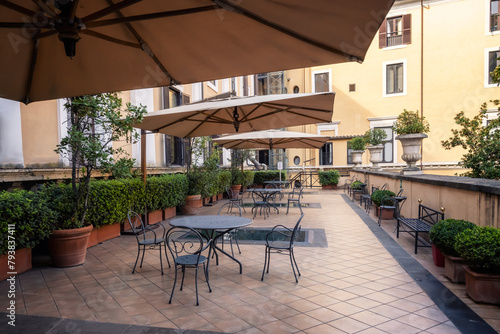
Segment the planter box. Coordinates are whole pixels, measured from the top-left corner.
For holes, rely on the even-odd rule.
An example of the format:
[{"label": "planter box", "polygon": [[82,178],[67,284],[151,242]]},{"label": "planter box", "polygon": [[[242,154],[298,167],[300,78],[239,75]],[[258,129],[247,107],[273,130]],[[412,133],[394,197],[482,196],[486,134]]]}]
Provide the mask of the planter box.
[{"label": "planter box", "polygon": [[[381,207],[375,206],[375,214],[377,217],[381,214],[383,214],[382,215],[381,219],[385,220],[389,220],[394,218],[394,210],[392,209],[386,209],[380,210],[380,208]],[[381,211],[383,212],[380,213],[380,211]]]},{"label": "planter box", "polygon": [[176,216],[176,207],[171,207],[163,210],[163,218],[164,220],[172,218]]},{"label": "planter box", "polygon": [[104,225],[95,230],[97,230],[97,235],[98,243],[100,243],[114,238],[120,236],[120,223],[117,222],[110,225]]},{"label": "planter box", "polygon": [[445,260],[444,256],[438,248],[433,244],[432,245],[432,251],[434,264],[439,267],[445,267]]},{"label": "planter box", "polygon": [[[92,230],[89,236],[88,242],[87,244],[87,248],[93,247],[94,246],[98,244],[98,235],[97,228],[96,228]],[[130,230],[130,227],[129,228]]]},{"label": "planter box", "polygon": [[479,303],[500,304],[500,275],[493,275],[476,273],[466,266],[465,267],[466,292],[470,298]]},{"label": "planter box", "polygon": [[217,195],[217,200],[220,201],[218,200],[223,200],[224,198],[224,193],[220,193]]},{"label": "planter box", "polygon": [[149,212],[148,213],[148,225],[156,224],[157,223],[162,221],[163,219],[163,210],[155,210],[157,211]]},{"label": "planter box", "polygon": [[32,268],[32,255],[31,248],[24,248],[15,250],[15,259],[10,260],[15,263],[15,269],[13,270],[8,268],[9,263],[8,262],[8,254],[2,255],[0,257],[0,281],[5,280],[11,276],[6,273],[10,272],[14,272],[18,274],[24,273]]},{"label": "planter box", "polygon": [[333,189],[337,189],[337,185],[336,184],[334,185],[322,185],[322,189],[324,190]]},{"label": "planter box", "polygon": [[465,272],[463,260],[462,258],[458,257],[449,256],[443,253],[445,264],[445,275],[451,282],[456,283],[465,283]]}]

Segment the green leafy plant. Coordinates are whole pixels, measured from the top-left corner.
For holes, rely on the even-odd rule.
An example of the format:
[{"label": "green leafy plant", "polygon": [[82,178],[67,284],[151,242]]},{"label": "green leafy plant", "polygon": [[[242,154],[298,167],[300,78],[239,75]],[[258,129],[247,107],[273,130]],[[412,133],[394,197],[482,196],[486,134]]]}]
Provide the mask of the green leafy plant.
[{"label": "green leafy plant", "polygon": [[254,179],[255,173],[254,171],[244,171],[245,179],[245,186],[248,186],[254,183]]},{"label": "green leafy plant", "polygon": [[[485,126],[483,124],[487,111],[487,104],[483,102],[478,114],[471,119],[465,116],[463,111],[459,112],[454,118],[457,125],[461,127],[460,129],[451,129],[452,136],[447,140],[441,142],[442,146],[448,150],[458,146],[463,148],[466,152],[462,157],[461,161],[462,168],[470,169],[461,175],[474,178],[500,179],[500,118],[490,120],[489,124]],[[495,106],[499,106],[499,100],[491,101]]]},{"label": "green leafy plant", "polygon": [[370,128],[372,129],[366,131],[364,135],[365,142],[368,144],[373,146],[382,144],[384,140],[387,136],[387,134],[384,130],[376,128]]},{"label": "green leafy plant", "polygon": [[349,147],[353,150],[360,151],[364,151],[366,147],[366,139],[363,137],[356,137],[348,141]]},{"label": "green leafy plant", "polygon": [[393,130],[397,135],[427,133],[430,131],[429,124],[425,118],[420,116],[418,111],[409,111],[405,109],[401,114],[399,114],[393,126]]},{"label": "green leafy plant", "polygon": [[232,185],[242,185],[242,187],[245,183],[245,176],[243,172],[240,169],[234,168],[232,170],[231,168],[232,182],[231,180]]},{"label": "green leafy plant", "polygon": [[127,217],[128,207],[128,202],[126,194],[126,187],[124,183],[119,180],[95,180],[90,182],[89,206],[86,218],[86,222],[92,224],[96,228],[101,226],[123,221]]},{"label": "green leafy plant", "polygon": [[[280,176],[279,171],[273,171],[256,171],[254,174],[253,184],[264,185],[265,180],[266,181],[272,181],[276,179],[278,179],[279,181]],[[286,180],[286,173],[285,171],[281,171],[281,180]]]},{"label": "green leafy plant", "polygon": [[456,236],[455,249],[467,265],[474,271],[480,273],[498,275],[500,274],[500,229],[489,227],[482,227],[476,226],[466,230]]},{"label": "green leafy plant", "polygon": [[221,171],[218,176],[219,180],[219,189],[218,193],[222,193],[226,192],[226,189],[231,186],[232,182],[232,178],[231,171],[227,170],[223,170],[225,171]]},{"label": "green leafy plant", "polygon": [[[395,193],[389,190],[375,190],[371,195],[371,199],[374,205],[378,206],[385,205],[392,205],[393,201],[388,199],[388,197],[391,197],[395,196]],[[384,197],[387,197],[385,200]]]},{"label": "green leafy plant", "polygon": [[340,174],[338,170],[329,170],[327,171],[318,171],[318,173],[319,181],[322,186],[331,185],[337,185],[339,181],[340,177]]},{"label": "green leafy plant", "polygon": [[[49,199],[45,192],[34,192],[22,190],[17,190],[10,192],[4,191],[0,192],[0,210],[1,214],[0,225],[0,255],[5,254],[10,250],[25,248],[33,248],[44,239],[48,238],[58,218],[58,214],[48,204]],[[13,229],[9,229],[9,225],[13,226]],[[11,242],[15,240],[15,245]],[[10,239],[11,243],[9,244],[9,235]]]},{"label": "green leafy plant", "polygon": [[357,190],[361,190],[362,188],[363,182],[362,182],[358,180],[357,180],[353,182],[352,181],[351,188],[352,189]]},{"label": "green leafy plant", "polygon": [[447,255],[457,257],[459,256],[458,252],[455,249],[455,244],[457,235],[461,233],[467,229],[473,228],[477,225],[469,221],[452,219],[448,219],[442,220],[432,226],[429,232],[429,236],[433,244],[442,252]]},{"label": "green leafy plant", "polygon": [[[116,162],[115,157],[122,159],[129,159],[127,153],[120,147],[114,148],[113,143],[122,140],[135,141],[139,140],[139,135],[133,131],[133,125],[141,122],[143,116],[146,112],[146,107],[137,107],[127,103],[126,108],[122,111],[122,100],[118,97],[118,93],[108,93],[91,96],[84,96],[68,99],[65,108],[69,111],[68,128],[68,135],[62,139],[55,152],[70,160],[72,171],[71,188],[74,194],[72,198],[72,217],[63,224],[58,224],[56,228],[75,228],[83,226],[86,221],[86,215],[89,207],[90,185],[90,180],[94,171],[99,171],[103,172],[110,171]],[[121,169],[128,163],[120,163]]]}]

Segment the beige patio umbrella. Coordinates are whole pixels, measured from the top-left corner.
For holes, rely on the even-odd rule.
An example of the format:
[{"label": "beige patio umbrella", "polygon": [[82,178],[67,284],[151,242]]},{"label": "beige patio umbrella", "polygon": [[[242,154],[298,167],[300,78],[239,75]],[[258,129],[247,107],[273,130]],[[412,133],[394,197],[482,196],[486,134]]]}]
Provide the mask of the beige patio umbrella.
[{"label": "beige patio umbrella", "polygon": [[231,149],[270,149],[297,148],[305,148],[309,149],[322,147],[331,137],[291,131],[275,130],[266,130],[264,131],[257,131],[215,138],[213,141],[223,147]]},{"label": "beige patio umbrella", "polygon": [[246,97],[236,97],[224,100],[190,104],[149,113],[144,118],[140,124],[134,126],[138,128],[180,137],[194,137],[227,134],[231,133],[273,129],[315,123],[330,122],[332,118],[335,93],[327,93],[291,94],[282,94]]},{"label": "beige patio umbrella", "polygon": [[119,91],[205,81],[242,75],[314,66],[350,61],[362,61],[371,42],[394,0],[295,0],[279,1],[257,0],[246,1],[232,0],[184,0],[180,1],[136,0],[32,0],[0,0],[0,97],[27,103],[37,101],[114,91]]}]

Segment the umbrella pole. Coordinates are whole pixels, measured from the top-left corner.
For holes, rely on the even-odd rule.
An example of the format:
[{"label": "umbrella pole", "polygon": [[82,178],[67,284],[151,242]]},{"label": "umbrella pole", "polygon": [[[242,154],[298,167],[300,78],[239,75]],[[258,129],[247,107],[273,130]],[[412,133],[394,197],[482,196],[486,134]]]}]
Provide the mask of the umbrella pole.
[{"label": "umbrella pole", "polygon": [[[147,144],[146,137],[146,130],[142,129],[141,132],[141,168],[142,178],[144,185],[145,187],[146,185],[147,179],[146,160],[146,146],[147,148],[146,142]],[[147,226],[148,224],[148,219],[147,206],[145,202],[144,215],[144,221]]]}]

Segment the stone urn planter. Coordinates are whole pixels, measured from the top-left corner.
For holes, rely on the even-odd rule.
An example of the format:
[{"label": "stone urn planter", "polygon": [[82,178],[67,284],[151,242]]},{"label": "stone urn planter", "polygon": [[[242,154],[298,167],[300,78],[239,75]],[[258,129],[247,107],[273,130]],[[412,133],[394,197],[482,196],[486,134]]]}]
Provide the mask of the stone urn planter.
[{"label": "stone urn planter", "polygon": [[203,202],[201,196],[202,195],[190,195],[185,197],[185,203],[181,206],[181,210],[183,214],[188,215],[193,215],[197,213],[199,208],[203,206]]},{"label": "stone urn planter", "polygon": [[466,293],[476,302],[481,303],[496,304],[500,304],[500,275],[483,274],[472,271],[469,267],[465,266]]},{"label": "stone urn planter", "polygon": [[57,267],[69,267],[79,265],[84,263],[86,258],[87,247],[89,236],[94,226],[90,225],[79,228],[62,230],[53,230],[49,238],[49,250],[53,265]]},{"label": "stone urn planter", "polygon": [[368,151],[369,149],[370,155],[370,159],[369,159],[372,164],[372,166],[369,170],[376,171],[380,171],[381,169],[379,163],[383,161],[383,151],[384,145],[380,144],[381,145],[375,145],[367,146]]},{"label": "stone urn planter", "polygon": [[353,163],[355,164],[354,168],[359,168],[361,167],[362,159],[362,154],[365,152],[362,150],[353,150],[351,152],[353,159]]},{"label": "stone urn planter", "polygon": [[421,153],[422,139],[429,137],[425,134],[405,134],[396,136],[396,139],[400,141],[403,147],[403,153],[400,157],[407,163],[407,167],[402,170],[404,171],[420,171],[420,168],[416,167],[416,162],[422,158]]}]

